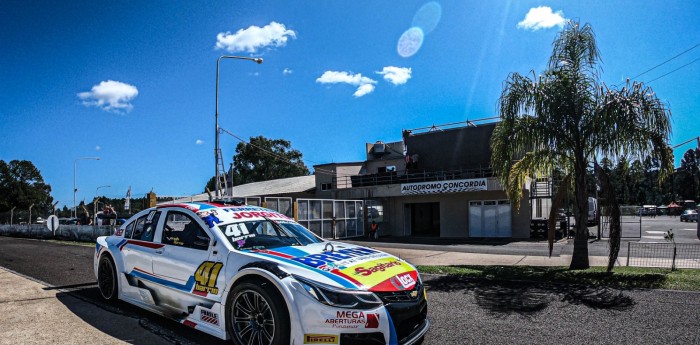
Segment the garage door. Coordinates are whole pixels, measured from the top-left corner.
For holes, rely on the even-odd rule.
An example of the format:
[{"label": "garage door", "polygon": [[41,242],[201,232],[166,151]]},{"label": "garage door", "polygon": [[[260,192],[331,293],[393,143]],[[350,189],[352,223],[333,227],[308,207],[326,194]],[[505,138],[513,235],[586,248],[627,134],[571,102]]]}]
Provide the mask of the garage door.
[{"label": "garage door", "polygon": [[488,200],[486,201],[471,201],[469,205],[469,237],[512,237],[511,216],[511,206],[509,200]]}]

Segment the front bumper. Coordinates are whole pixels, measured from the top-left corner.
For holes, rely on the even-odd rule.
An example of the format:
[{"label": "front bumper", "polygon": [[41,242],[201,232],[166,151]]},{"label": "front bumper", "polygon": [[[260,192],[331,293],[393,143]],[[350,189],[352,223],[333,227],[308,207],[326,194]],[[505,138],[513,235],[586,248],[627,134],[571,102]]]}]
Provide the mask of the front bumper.
[{"label": "front bumper", "polygon": [[[298,344],[312,343],[317,344],[364,345],[410,345],[419,341],[426,333],[430,327],[430,323],[427,317],[427,304],[424,287],[419,282],[412,290],[393,292],[375,292],[380,298],[384,305],[376,309],[363,311],[328,307],[306,297],[306,292],[295,289],[295,303],[299,309],[300,332],[294,338],[300,340],[293,343]],[[328,342],[322,341],[325,335]]]}]

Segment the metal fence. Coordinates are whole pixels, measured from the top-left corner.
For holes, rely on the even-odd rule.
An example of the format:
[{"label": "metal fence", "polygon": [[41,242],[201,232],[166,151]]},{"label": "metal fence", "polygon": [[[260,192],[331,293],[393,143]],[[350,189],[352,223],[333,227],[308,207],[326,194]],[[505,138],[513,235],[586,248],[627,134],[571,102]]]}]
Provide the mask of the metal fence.
[{"label": "metal fence", "polygon": [[656,243],[634,242],[628,242],[628,249],[627,266],[652,267],[670,268],[674,270],[678,268],[691,268],[700,269],[700,246],[695,244]]},{"label": "metal fence", "polygon": [[356,200],[311,199],[297,199],[298,209],[297,214],[299,223],[303,226],[320,236],[327,239],[341,239],[360,236],[364,236],[363,207],[363,202]]},{"label": "metal fence", "polygon": [[334,177],[332,182],[333,188],[340,189],[362,187],[371,186],[393,184],[422,182],[466,179],[492,177],[494,176],[490,168],[478,168],[480,169],[458,170],[417,171],[413,170],[389,171],[381,173]]},{"label": "metal fence", "polygon": [[[642,237],[642,226],[643,218],[641,215],[639,206],[622,205],[620,208],[620,214],[621,238],[634,239]],[[601,208],[600,225],[601,237],[606,238],[610,238],[610,233],[609,228],[610,222],[609,211],[605,208]]]},{"label": "metal fence", "polygon": [[94,242],[100,236],[104,236],[113,234],[115,228],[107,226],[73,225],[61,225],[53,234],[44,224],[34,224],[30,225],[0,225],[0,236],[6,236],[30,238],[41,239],[52,239],[73,241]]}]

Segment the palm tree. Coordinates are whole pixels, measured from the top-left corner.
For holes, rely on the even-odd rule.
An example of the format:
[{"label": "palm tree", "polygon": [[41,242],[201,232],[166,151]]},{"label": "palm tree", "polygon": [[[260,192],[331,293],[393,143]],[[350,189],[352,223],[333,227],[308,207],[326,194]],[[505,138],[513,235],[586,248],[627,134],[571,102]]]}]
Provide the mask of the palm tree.
[{"label": "palm tree", "polygon": [[548,176],[556,168],[564,173],[566,184],[559,190],[573,190],[575,204],[574,215],[576,222],[574,249],[570,269],[584,269],[589,267],[587,242],[588,236],[587,221],[588,211],[586,169],[597,162],[596,157],[609,157],[617,161],[622,157],[656,157],[661,163],[660,176],[668,175],[673,169],[673,155],[668,143],[670,132],[670,112],[655,95],[651,88],[641,83],[627,81],[623,89],[608,86],[598,80],[600,57],[591,25],[570,21],[555,39],[547,70],[537,78],[533,70],[531,78],[514,72],[509,75],[499,100],[500,121],[494,131],[491,144],[493,168],[512,202],[518,209],[524,186],[529,177]]}]

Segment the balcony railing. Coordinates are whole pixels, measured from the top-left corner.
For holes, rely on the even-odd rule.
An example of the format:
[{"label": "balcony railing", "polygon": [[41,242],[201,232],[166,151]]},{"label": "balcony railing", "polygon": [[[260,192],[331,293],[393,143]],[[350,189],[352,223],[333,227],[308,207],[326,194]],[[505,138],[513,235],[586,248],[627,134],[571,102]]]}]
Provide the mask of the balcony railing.
[{"label": "balcony railing", "polygon": [[359,175],[335,177],[333,179],[333,189],[342,189],[383,185],[409,183],[466,179],[492,177],[494,176],[491,168],[480,168],[478,169],[442,170],[436,171],[422,171],[410,170],[396,171],[372,174]]}]

